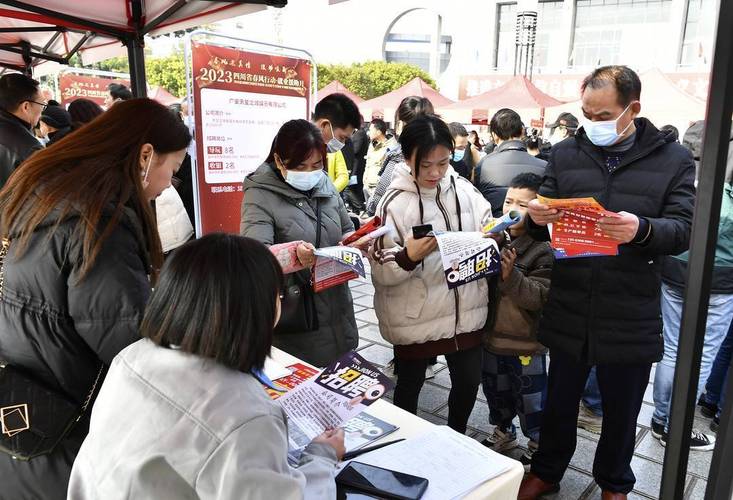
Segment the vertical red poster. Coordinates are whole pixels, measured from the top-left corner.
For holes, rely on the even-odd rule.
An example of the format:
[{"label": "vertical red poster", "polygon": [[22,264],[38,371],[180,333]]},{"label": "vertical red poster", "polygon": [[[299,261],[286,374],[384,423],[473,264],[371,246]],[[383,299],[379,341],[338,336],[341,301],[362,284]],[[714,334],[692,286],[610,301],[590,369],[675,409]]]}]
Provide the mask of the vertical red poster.
[{"label": "vertical red poster", "polygon": [[311,61],[305,59],[256,53],[207,43],[191,41],[195,125],[198,214],[200,225],[197,229],[198,236],[217,231],[239,233],[241,199],[243,179],[263,163],[268,154],[275,135],[283,123],[292,119],[309,119]]}]

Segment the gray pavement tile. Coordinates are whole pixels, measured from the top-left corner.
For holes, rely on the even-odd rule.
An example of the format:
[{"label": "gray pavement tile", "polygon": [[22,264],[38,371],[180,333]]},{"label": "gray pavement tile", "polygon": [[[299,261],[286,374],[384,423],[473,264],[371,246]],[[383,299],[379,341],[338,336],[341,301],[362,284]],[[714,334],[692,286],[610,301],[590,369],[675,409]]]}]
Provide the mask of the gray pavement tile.
[{"label": "gray pavement tile", "polygon": [[369,323],[362,323],[363,326],[359,326],[359,336],[371,341],[384,343],[385,342],[380,333],[377,325]]},{"label": "gray pavement tile", "polygon": [[632,460],[631,466],[636,478],[636,482],[634,490],[640,493],[648,495],[656,498],[659,493],[660,480],[662,473],[662,465],[642,458],[635,455]]},{"label": "gray pavement tile", "polygon": [[450,389],[451,385],[450,376],[448,369],[444,365],[438,364],[433,368],[436,370],[434,378],[430,380],[430,382],[446,388]]},{"label": "gray pavement tile", "polygon": [[592,476],[572,469],[568,469],[561,482],[561,490],[557,493],[543,496],[542,499],[553,500],[577,500],[581,495],[594,481]]},{"label": "gray pavement tile", "polygon": [[353,307],[355,315],[363,311],[366,311],[367,309],[366,307],[360,306],[355,304]]},{"label": "gray pavement tile", "polygon": [[[653,383],[649,383],[646,388],[644,396],[643,401],[648,403],[650,404],[654,404],[653,395]],[[653,380],[653,378],[649,380]]]},{"label": "gray pavement tile", "polygon": [[652,436],[651,432],[647,432],[647,433],[642,440],[636,447],[635,454],[661,463],[664,461],[665,448],[660,444],[659,440]]},{"label": "gray pavement tile", "polygon": [[357,328],[360,329],[364,326],[365,326],[369,323],[365,323],[367,322],[357,320],[356,323]]},{"label": "gray pavement tile", "polygon": [[[703,451],[691,451],[689,455],[687,472],[703,478],[708,478],[713,452],[714,451],[701,452]],[[712,434],[709,430],[708,434]]]},{"label": "gray pavement tile", "polygon": [[360,351],[360,355],[372,363],[377,365],[383,368],[392,359],[393,355],[392,350],[380,345],[375,344]]},{"label": "gray pavement tile", "polygon": [[[493,430],[489,423],[489,412],[488,407],[485,402],[476,401],[468,422],[468,426],[474,430],[486,433],[492,432]],[[447,419],[448,414],[448,407],[446,406],[437,413]],[[447,396],[445,401],[447,404]]]},{"label": "gray pavement tile", "polygon": [[688,487],[688,493],[687,500],[704,500],[705,496],[705,490],[707,487],[707,481],[697,478],[691,480],[695,483],[690,487]]},{"label": "gray pavement tile", "polygon": [[373,301],[373,297],[372,295],[368,295],[364,294],[366,295],[360,295],[360,297],[354,299],[354,304],[360,306],[368,308],[373,308],[374,306]]},{"label": "gray pavement tile", "polygon": [[367,339],[360,337],[359,336],[359,341],[357,349],[357,351],[359,351],[373,344]]},{"label": "gray pavement tile", "polygon": [[365,294],[374,295],[374,288],[372,284],[368,283],[359,283],[352,287],[352,289],[358,293]]},{"label": "gray pavement tile", "polygon": [[431,413],[435,412],[444,405],[447,404],[449,392],[447,389],[425,383],[422,388],[418,401],[418,407],[423,410]]},{"label": "gray pavement tile", "polygon": [[577,439],[576,449],[572,459],[571,460],[571,465],[589,474],[592,474],[593,462],[597,445],[596,441],[579,436]]},{"label": "gray pavement tile", "polygon": [[365,321],[369,323],[377,325],[378,323],[378,319],[374,310],[375,309],[364,309],[355,315],[357,320]]},{"label": "gray pavement tile", "polygon": [[642,427],[649,428],[651,424],[651,420],[654,410],[654,406],[646,403],[643,403],[637,420],[637,424]]}]

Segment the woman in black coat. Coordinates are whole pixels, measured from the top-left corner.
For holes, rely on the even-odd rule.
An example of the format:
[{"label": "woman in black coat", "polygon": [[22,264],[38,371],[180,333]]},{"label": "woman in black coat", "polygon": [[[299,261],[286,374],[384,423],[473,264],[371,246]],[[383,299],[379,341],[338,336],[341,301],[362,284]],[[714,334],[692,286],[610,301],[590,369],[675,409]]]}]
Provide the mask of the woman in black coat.
[{"label": "woman in black coat", "polygon": [[[17,169],[0,193],[0,235],[10,241],[2,268],[3,276],[0,300],[0,359],[52,391],[82,406],[102,380],[107,367],[118,352],[139,338],[138,324],[162,260],[161,246],[150,202],[170,185],[170,180],[184,158],[190,135],[185,125],[165,107],[147,98],[121,102],[96,120],[94,127],[85,127],[56,144],[34,155]],[[67,484],[74,459],[88,430],[91,402],[79,420],[50,453],[21,462],[0,451],[1,498],[66,498]],[[120,418],[145,418],[140,415],[120,415]],[[55,417],[44,414],[39,420]],[[29,407],[40,402],[28,401]]]}]

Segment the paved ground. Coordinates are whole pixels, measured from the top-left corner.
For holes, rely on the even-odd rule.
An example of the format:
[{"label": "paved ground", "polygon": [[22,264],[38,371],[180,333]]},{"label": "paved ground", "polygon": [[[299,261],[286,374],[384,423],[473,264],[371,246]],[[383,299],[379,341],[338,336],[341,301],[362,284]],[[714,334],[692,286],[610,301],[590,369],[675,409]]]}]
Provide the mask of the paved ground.
[{"label": "paved ground", "polygon": [[[634,492],[630,495],[630,499],[657,499],[661,478],[664,449],[652,436],[649,427],[653,411],[652,396],[652,383],[647,389],[637,424],[636,450],[632,465],[637,480]],[[392,358],[392,350],[389,344],[381,338],[377,325],[377,318],[373,308],[373,298],[374,290],[368,275],[366,279],[355,280],[351,282],[355,311],[360,338],[358,349],[362,356],[383,368]],[[546,498],[574,500],[600,499],[602,494],[592,478],[592,463],[598,439],[597,435],[578,429],[577,449],[561,485],[561,492]],[[435,367],[436,375],[434,379],[427,381],[420,395],[418,415],[434,423],[443,425],[447,424],[447,405],[450,380],[444,358],[440,357],[439,362]],[[712,452],[691,452],[689,461],[685,499],[703,499]],[[484,396],[479,389],[478,399],[469,421],[469,435],[480,441],[487,437],[492,429],[488,422],[488,410]],[[697,415],[694,426],[709,433],[709,421]],[[526,447],[527,440],[518,432],[521,447]],[[513,450],[515,458],[522,454],[523,449]],[[655,378],[653,369],[650,382]]]}]

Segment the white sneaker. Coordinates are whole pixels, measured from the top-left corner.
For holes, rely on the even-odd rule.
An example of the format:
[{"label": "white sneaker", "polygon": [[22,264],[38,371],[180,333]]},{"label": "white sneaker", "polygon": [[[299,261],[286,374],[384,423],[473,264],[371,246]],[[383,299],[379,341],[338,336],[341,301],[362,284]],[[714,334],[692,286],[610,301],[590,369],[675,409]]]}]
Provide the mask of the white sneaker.
[{"label": "white sneaker", "polygon": [[[693,429],[691,432],[690,451],[710,451],[714,449],[716,441],[715,437],[709,435],[701,432],[699,430]],[[660,443],[666,447],[668,436],[667,432],[661,436]]]},{"label": "white sneaker", "polygon": [[435,377],[435,373],[434,366],[429,364],[426,369],[425,375],[425,379],[428,380],[428,379],[432,379]]},{"label": "white sneaker", "polygon": [[596,415],[584,405],[581,400],[580,405],[577,423],[577,427],[582,428],[594,434],[601,434],[603,418]]},{"label": "white sneaker", "polygon": [[504,432],[497,427],[494,429],[494,433],[480,443],[496,452],[504,452],[518,447],[518,442],[516,438],[516,433]]}]

